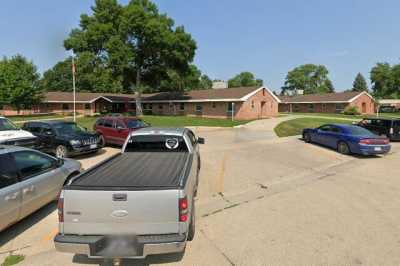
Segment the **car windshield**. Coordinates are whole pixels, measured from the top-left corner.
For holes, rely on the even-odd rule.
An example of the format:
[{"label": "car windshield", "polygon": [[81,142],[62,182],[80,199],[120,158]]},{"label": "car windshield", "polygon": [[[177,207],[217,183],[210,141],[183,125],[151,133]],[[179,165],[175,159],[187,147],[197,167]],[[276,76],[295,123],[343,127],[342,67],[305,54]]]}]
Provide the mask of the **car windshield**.
[{"label": "car windshield", "polygon": [[61,123],[60,124],[56,124],[55,123],[54,128],[58,135],[74,134],[83,132],[86,130],[74,123]]},{"label": "car windshield", "polygon": [[375,137],[375,135],[373,133],[366,129],[358,126],[351,126],[347,127],[347,129],[352,135],[359,136]]},{"label": "car windshield", "polygon": [[140,120],[130,119],[131,120],[127,120],[126,123],[128,128],[137,128],[146,127],[147,125],[146,123]]},{"label": "car windshield", "polygon": [[18,130],[17,126],[15,125],[10,121],[7,119],[3,118],[1,119],[0,120],[0,131],[13,130]]}]

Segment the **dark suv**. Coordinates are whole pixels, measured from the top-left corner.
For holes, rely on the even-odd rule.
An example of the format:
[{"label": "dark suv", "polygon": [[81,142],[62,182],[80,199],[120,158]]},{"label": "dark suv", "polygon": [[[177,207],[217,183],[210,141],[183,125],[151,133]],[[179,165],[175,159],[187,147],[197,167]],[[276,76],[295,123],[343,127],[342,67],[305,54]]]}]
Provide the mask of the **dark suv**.
[{"label": "dark suv", "polygon": [[98,134],[89,132],[85,129],[73,122],[61,121],[42,121],[40,122],[28,122],[23,125],[22,129],[29,131],[34,135],[38,137],[38,149],[44,152],[55,154],[59,158],[70,157],[76,155],[87,153],[96,152],[102,148]]},{"label": "dark suv", "polygon": [[358,125],[367,129],[378,135],[383,135],[389,138],[391,141],[396,140],[400,140],[400,119],[380,118],[364,118]]}]

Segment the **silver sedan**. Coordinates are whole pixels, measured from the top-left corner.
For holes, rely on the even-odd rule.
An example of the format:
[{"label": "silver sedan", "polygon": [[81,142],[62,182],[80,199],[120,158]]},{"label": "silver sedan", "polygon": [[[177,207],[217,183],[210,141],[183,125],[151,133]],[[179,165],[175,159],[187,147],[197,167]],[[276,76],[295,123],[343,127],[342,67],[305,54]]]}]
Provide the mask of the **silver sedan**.
[{"label": "silver sedan", "polygon": [[38,151],[16,146],[4,146],[0,145],[0,231],[17,222],[55,199],[63,186],[70,178],[77,175],[82,171],[81,164],[77,161],[70,159],[58,159]]}]

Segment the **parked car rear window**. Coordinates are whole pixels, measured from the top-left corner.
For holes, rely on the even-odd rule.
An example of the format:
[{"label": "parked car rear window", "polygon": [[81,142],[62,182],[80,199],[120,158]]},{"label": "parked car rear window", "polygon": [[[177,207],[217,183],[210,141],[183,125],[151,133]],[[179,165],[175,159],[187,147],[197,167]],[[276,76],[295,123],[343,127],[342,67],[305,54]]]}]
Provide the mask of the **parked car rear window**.
[{"label": "parked car rear window", "polygon": [[142,136],[134,136],[129,139],[125,152],[187,152],[188,150],[187,146],[182,136],[155,135],[144,135]]},{"label": "parked car rear window", "polygon": [[372,137],[377,136],[368,130],[364,128],[357,126],[350,126],[346,128],[352,135],[359,136],[365,136]]},{"label": "parked car rear window", "polygon": [[7,119],[3,118],[1,118],[0,121],[0,131],[13,130],[18,130],[17,126],[15,126],[12,122]]}]

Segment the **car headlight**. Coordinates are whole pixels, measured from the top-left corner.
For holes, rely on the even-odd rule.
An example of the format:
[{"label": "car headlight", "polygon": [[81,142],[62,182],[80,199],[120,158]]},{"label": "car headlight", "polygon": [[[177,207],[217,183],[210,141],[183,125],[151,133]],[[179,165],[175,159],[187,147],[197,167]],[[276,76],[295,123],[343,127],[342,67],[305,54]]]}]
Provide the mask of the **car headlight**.
[{"label": "car headlight", "polygon": [[78,140],[70,140],[70,144],[73,146],[76,146],[81,144],[82,143]]}]

